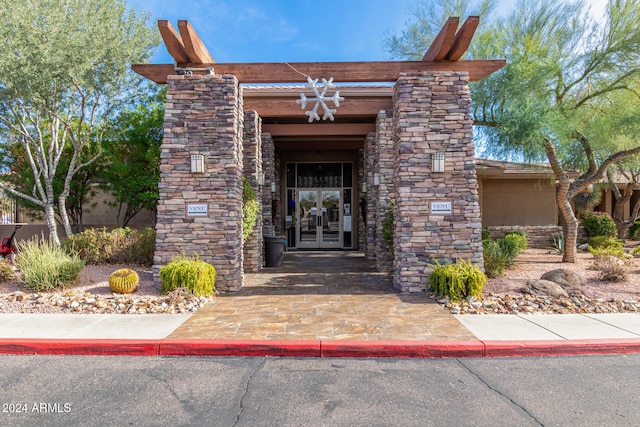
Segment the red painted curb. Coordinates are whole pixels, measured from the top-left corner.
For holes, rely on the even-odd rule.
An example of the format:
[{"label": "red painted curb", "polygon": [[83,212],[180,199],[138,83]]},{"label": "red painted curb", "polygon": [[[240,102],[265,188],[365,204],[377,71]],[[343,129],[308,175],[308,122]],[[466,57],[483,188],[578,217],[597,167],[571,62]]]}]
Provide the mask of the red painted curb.
[{"label": "red painted curb", "polygon": [[229,356],[252,357],[258,356],[279,357],[321,357],[321,341],[265,340],[202,340],[192,339],[188,340],[168,339],[160,342],[159,355],[164,356]]},{"label": "red painted curb", "polygon": [[156,356],[158,353],[158,340],[137,340],[115,339],[10,339],[0,339],[0,354],[6,354],[59,355],[70,354],[83,355],[114,355],[137,356]]},{"label": "red painted curb", "polygon": [[541,340],[519,341],[484,341],[485,349],[485,357],[511,357],[534,356],[562,356],[608,354],[623,354],[640,353],[640,339],[628,338],[630,339],[594,339],[572,340]]},{"label": "red painted curb", "polygon": [[387,358],[460,358],[483,357],[484,351],[484,344],[480,341],[344,341],[335,340],[331,341],[322,341],[322,357]]},{"label": "red painted curb", "polygon": [[324,357],[381,358],[467,358],[502,357],[570,356],[603,354],[625,354],[640,353],[640,339],[547,340],[513,341],[345,341],[338,340],[318,341],[259,340],[254,341],[238,340],[182,340],[178,339],[148,340],[122,339],[29,339],[5,338],[0,340],[0,354],[27,355],[106,355],[133,356],[227,356],[250,357]]}]

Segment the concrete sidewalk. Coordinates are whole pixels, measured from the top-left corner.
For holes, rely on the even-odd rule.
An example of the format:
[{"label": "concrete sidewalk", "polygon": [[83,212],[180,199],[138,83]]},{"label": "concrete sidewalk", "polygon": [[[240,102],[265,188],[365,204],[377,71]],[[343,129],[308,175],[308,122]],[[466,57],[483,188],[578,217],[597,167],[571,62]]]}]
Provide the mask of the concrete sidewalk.
[{"label": "concrete sidewalk", "polygon": [[[528,314],[524,315],[458,315],[452,316],[478,340],[504,341],[618,339],[640,339],[640,314]],[[139,315],[78,314],[0,314],[0,339],[10,338],[39,339],[110,339],[153,340],[166,339],[187,320],[193,316],[188,314],[176,315],[155,314]],[[401,341],[391,336],[383,341]],[[335,340],[339,338],[326,337]]]},{"label": "concrete sidewalk", "polygon": [[389,274],[376,271],[374,261],[357,252],[307,252],[287,254],[283,266],[245,275],[245,285],[238,292],[220,295],[192,315],[149,314],[139,315],[111,314],[0,314],[0,354],[104,354],[165,356],[188,355],[351,357],[481,357],[621,353],[640,352],[640,314],[556,315],[453,315],[425,294],[403,294],[394,289]]},{"label": "concrete sidewalk", "polygon": [[316,340],[266,340],[186,338],[171,338],[172,333],[193,315],[92,315],[70,314],[0,314],[0,354],[66,354],[167,356],[194,355],[352,357],[498,357],[636,353],[640,352],[640,314],[550,315],[459,315],[454,317],[476,339],[454,340],[396,340],[392,339],[363,341],[332,339]]}]

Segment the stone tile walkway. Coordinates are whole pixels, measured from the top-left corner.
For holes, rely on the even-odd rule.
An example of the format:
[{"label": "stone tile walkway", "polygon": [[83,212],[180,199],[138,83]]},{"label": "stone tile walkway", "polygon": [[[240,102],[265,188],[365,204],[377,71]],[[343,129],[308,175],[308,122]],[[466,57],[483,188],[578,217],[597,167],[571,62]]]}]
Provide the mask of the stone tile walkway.
[{"label": "stone tile walkway", "polygon": [[168,338],[267,340],[466,340],[475,338],[458,320],[425,295],[402,295],[394,289],[389,275],[375,272],[375,262],[365,259],[361,252],[300,252],[286,252],[283,267],[267,268],[257,274],[246,274],[244,288],[235,293],[222,295],[201,309],[172,333]]}]

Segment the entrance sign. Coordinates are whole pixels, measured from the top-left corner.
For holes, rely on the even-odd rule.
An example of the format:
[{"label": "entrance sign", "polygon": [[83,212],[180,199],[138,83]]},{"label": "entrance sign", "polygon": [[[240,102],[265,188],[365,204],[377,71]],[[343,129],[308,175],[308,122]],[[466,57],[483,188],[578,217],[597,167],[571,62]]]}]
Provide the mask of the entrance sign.
[{"label": "entrance sign", "polygon": [[431,202],[431,214],[451,214],[452,212],[452,203],[449,201],[443,201],[441,202]]},{"label": "entrance sign", "polygon": [[190,217],[203,217],[208,216],[208,204],[187,204],[187,216]]}]

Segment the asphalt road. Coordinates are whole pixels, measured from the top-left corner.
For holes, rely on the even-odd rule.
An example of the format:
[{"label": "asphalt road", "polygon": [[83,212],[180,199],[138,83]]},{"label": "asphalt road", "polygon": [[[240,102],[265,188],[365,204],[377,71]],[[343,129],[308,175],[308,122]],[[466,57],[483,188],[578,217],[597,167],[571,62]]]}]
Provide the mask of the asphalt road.
[{"label": "asphalt road", "polygon": [[184,357],[178,358],[74,356],[0,356],[0,426],[205,426],[578,426],[640,426],[640,355],[610,356],[489,359],[327,359]]}]

